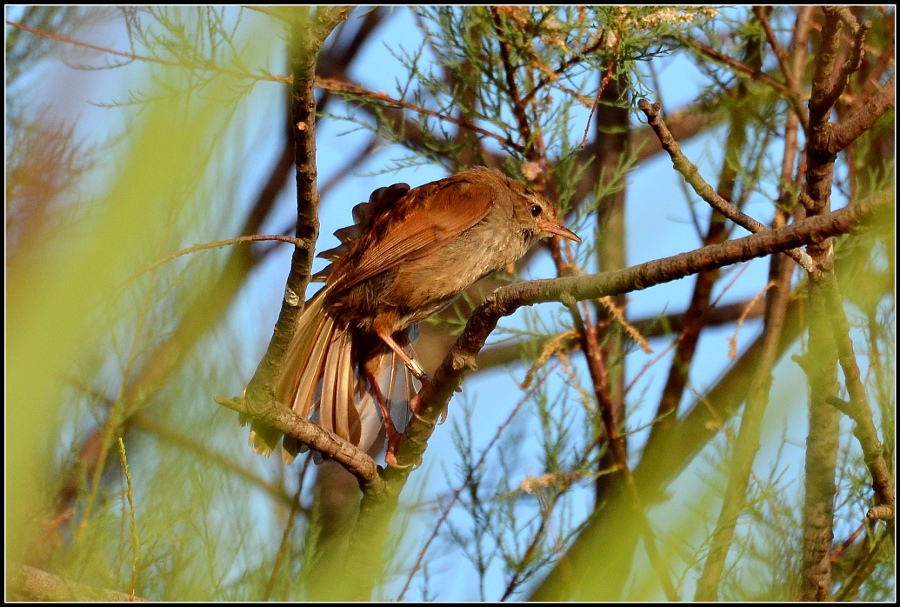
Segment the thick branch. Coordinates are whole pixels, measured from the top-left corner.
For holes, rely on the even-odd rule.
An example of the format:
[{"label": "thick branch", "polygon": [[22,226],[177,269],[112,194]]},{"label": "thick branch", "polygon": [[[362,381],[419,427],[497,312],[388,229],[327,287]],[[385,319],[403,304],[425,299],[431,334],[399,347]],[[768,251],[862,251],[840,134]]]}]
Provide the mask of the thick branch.
[{"label": "thick branch", "polygon": [[827,120],[828,114],[841,91],[836,92],[831,80],[834,64],[839,50],[841,38],[841,22],[835,7],[822,8],[825,14],[825,21],[822,29],[820,47],[816,57],[815,69],[812,82],[811,98],[809,104],[810,110],[809,123],[810,127]]},{"label": "thick branch", "polygon": [[892,75],[889,80],[879,91],[863,108],[834,127],[828,148],[829,152],[836,153],[844,149],[851,144],[854,140],[874,126],[877,121],[891,108],[895,106],[895,79]]},{"label": "thick branch", "polygon": [[304,444],[341,464],[356,477],[364,491],[371,490],[378,491],[383,484],[378,474],[378,468],[373,459],[362,450],[316,424],[301,417],[286,407],[277,405],[260,410],[257,405],[253,408],[243,399],[230,399],[215,397],[216,402],[245,416],[250,417],[256,422],[260,422],[282,434],[296,438]]},{"label": "thick branch", "polygon": [[839,428],[839,414],[829,403],[829,398],[835,397],[839,388],[837,377],[837,356],[824,301],[823,280],[811,279],[809,288],[808,303],[810,320],[808,349],[802,357],[795,357],[807,376],[809,395],[809,430],[806,443],[803,515],[803,552],[801,591],[801,600],[814,601],[830,600],[832,574],[830,557],[834,535],[834,508]]},{"label": "thick branch", "polygon": [[[297,190],[297,217],[296,238],[306,244],[306,248],[296,247],[293,254],[282,306],[269,346],[246,390],[246,398],[251,402],[269,403],[275,398],[273,384],[280,368],[286,350],[296,329],[296,321],[304,306],[306,288],[311,272],[314,251],[319,229],[315,126],[316,112],[315,83],[316,60],[326,38],[337,25],[346,18],[349,8],[319,9],[314,20],[307,9],[300,8],[289,26],[292,80],[292,117]],[[271,448],[275,447],[281,436],[271,428],[254,422],[253,429],[259,439]]]},{"label": "thick branch", "polygon": [[128,594],[77,583],[29,566],[20,566],[13,569],[8,590],[7,600],[33,602],[58,601],[67,602],[71,601],[95,603],[100,602],[145,602],[149,599],[137,597],[132,597]]}]

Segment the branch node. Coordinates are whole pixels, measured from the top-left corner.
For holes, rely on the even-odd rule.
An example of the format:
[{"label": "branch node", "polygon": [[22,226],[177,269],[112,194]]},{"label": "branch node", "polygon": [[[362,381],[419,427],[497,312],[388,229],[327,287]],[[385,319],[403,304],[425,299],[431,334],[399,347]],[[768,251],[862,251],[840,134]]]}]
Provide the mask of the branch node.
[{"label": "branch node", "polygon": [[872,521],[877,520],[881,520],[890,521],[894,520],[895,514],[895,510],[893,506],[885,505],[881,505],[870,508],[866,515],[867,519]]},{"label": "branch node", "polygon": [[477,370],[477,365],[473,356],[463,354],[455,351],[452,355],[451,365],[452,371],[459,372],[466,370],[471,371]]}]

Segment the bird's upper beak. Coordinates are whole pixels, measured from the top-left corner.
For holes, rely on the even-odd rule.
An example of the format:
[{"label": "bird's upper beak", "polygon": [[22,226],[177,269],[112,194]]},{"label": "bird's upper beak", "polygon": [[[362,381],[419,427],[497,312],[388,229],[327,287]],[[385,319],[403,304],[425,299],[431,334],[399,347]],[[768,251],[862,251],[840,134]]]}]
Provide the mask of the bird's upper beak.
[{"label": "bird's upper beak", "polygon": [[555,221],[542,221],[537,224],[539,228],[544,231],[573,241],[578,243],[582,242],[579,236],[564,226],[561,222]]}]

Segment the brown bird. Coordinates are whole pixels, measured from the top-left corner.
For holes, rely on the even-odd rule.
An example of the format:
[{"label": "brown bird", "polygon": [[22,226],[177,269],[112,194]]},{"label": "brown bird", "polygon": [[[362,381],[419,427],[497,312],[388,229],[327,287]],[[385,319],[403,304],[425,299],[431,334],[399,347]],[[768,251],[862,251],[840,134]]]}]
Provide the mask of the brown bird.
[{"label": "brown bird", "polygon": [[[276,400],[366,451],[373,444],[383,422],[388,439],[386,463],[395,464],[394,452],[400,435],[392,417],[404,425],[416,405],[414,381],[424,385],[429,378],[409,350],[416,324],[440,311],[477,280],[518,260],[537,241],[554,235],[580,242],[579,237],[561,224],[551,203],[540,194],[492,169],[478,167],[413,189],[402,183],[374,191],[369,201],[353,208],[355,225],[334,232],[343,244],[319,255],[333,262],[312,278],[326,281],[326,286],[307,302],[285,356],[275,391]],[[271,428],[254,422],[250,442],[259,453],[270,454],[281,435]],[[289,464],[303,446],[285,436],[282,455]]]}]

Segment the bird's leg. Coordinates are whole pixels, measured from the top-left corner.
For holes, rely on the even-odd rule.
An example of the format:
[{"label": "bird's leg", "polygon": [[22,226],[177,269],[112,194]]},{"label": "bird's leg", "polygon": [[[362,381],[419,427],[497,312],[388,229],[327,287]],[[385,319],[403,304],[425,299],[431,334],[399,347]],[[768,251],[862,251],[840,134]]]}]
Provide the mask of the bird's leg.
[{"label": "bird's leg", "polygon": [[383,419],[383,423],[388,439],[388,445],[385,457],[385,461],[388,465],[397,467],[398,465],[395,454],[399,441],[402,435],[396,428],[394,424],[385,398],[381,391],[377,379],[369,368],[365,365],[365,374],[372,393],[379,407]]},{"label": "bird's leg", "polygon": [[418,362],[410,357],[403,348],[398,345],[393,339],[390,331],[376,327],[376,333],[401,359],[410,371],[423,385],[427,384],[430,380],[427,374]]},{"label": "bird's leg", "polygon": [[[418,362],[407,354],[405,350],[396,343],[392,337],[391,332],[383,329],[376,326],[376,333],[401,359],[409,370],[421,384],[423,389],[430,382],[430,378]],[[421,402],[421,389],[409,400],[409,406],[414,414],[418,413]]]}]

